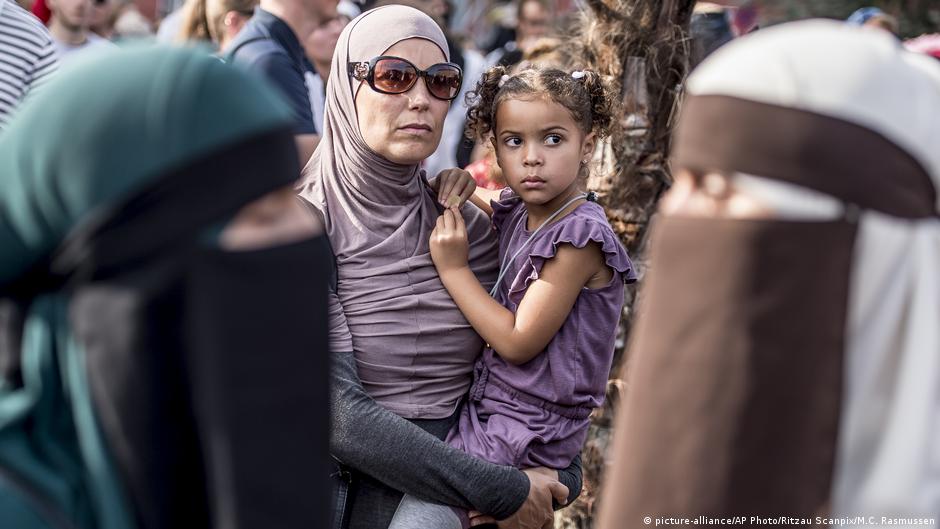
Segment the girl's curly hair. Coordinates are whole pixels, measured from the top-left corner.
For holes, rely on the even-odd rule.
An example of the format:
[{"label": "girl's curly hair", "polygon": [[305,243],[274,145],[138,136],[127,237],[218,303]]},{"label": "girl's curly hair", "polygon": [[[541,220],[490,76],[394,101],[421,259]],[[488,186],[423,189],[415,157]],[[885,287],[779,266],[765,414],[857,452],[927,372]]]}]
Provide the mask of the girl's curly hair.
[{"label": "girl's curly hair", "polygon": [[608,82],[595,72],[586,70],[570,73],[557,69],[534,66],[511,75],[506,67],[496,65],[485,72],[474,90],[468,93],[466,99],[468,108],[467,136],[472,139],[485,137],[495,130],[496,113],[500,103],[508,99],[529,99],[543,97],[566,108],[585,134],[594,132],[600,140],[608,135],[616,112],[616,103]]}]

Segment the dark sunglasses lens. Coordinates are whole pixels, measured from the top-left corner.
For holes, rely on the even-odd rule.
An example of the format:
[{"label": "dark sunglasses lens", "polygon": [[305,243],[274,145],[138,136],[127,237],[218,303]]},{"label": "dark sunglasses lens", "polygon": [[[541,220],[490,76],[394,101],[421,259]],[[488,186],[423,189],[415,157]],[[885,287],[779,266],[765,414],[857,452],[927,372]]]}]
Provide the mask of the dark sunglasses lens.
[{"label": "dark sunglasses lens", "polygon": [[405,92],[411,88],[415,82],[417,75],[415,68],[406,62],[394,59],[382,59],[375,63],[373,76],[373,80],[375,87],[383,91],[391,93],[401,93]]},{"label": "dark sunglasses lens", "polygon": [[435,65],[428,69],[427,81],[429,92],[437,98],[448,100],[455,98],[460,90],[462,75],[459,69],[448,65]]}]

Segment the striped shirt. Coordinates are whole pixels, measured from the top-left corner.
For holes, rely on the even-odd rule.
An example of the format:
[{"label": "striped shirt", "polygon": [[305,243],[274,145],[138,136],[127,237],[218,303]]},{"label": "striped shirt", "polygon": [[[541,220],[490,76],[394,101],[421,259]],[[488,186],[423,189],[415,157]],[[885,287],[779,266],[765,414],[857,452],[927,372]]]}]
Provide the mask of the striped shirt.
[{"label": "striped shirt", "polygon": [[33,90],[47,80],[51,73],[57,69],[58,62],[56,48],[50,34],[40,21],[11,0],[0,0],[0,131],[7,124],[16,106]]}]

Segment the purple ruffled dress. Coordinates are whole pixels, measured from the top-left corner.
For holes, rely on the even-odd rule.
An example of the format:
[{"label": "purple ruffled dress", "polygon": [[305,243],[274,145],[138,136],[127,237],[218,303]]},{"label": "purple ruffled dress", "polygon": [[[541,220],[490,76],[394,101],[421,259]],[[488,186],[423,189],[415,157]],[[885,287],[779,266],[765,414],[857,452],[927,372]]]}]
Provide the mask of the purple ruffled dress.
[{"label": "purple ruffled dress", "polygon": [[[600,244],[608,265],[614,272],[610,283],[601,288],[582,290],[565,322],[543,352],[528,362],[517,366],[503,360],[490,348],[486,348],[475,366],[474,381],[458,422],[447,438],[451,445],[491,462],[523,468],[538,466],[566,468],[580,451],[586,436],[591,411],[602,404],[612,360],[617,327],[624,299],[624,283],[637,280],[632,263],[607,220],[603,208],[594,202],[585,202],[568,214],[542,230],[528,248],[508,265],[508,271],[499,287],[496,300],[515,313],[530,283],[537,279],[544,263],[553,257],[559,245],[565,243],[581,248],[593,241]],[[527,212],[520,198],[507,188],[493,204],[493,222],[498,232],[500,263],[506,255],[513,255],[533,234],[526,229]]]}]

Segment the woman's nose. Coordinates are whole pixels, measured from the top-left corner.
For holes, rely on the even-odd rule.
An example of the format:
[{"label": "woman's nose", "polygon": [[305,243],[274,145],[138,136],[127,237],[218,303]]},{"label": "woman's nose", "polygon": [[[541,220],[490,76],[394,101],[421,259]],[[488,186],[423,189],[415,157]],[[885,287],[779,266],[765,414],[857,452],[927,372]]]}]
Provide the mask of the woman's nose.
[{"label": "woman's nose", "polygon": [[430,96],[423,78],[419,78],[415,84],[407,94],[409,98],[409,107],[410,109],[419,111],[428,109],[430,104]]}]

